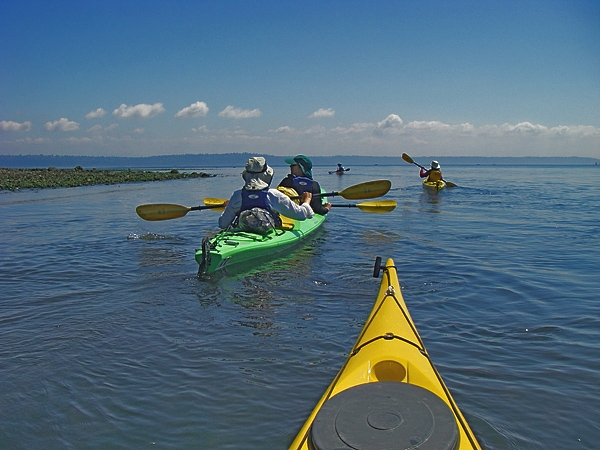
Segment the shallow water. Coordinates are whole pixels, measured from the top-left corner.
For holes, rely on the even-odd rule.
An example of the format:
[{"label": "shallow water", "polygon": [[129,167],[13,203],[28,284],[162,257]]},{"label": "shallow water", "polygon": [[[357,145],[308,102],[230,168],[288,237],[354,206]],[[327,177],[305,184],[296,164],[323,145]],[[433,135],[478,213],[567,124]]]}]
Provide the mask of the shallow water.
[{"label": "shallow water", "polygon": [[[389,178],[394,186],[386,198],[399,201],[395,212],[379,215],[343,208],[334,209],[320,232],[284,258],[199,281],[193,255],[203,236],[216,230],[216,212],[194,211],[179,220],[146,223],[135,215],[135,206],[144,203],[200,204],[204,197],[227,197],[241,182],[238,169],[215,169],[220,177],[181,181],[0,193],[0,293],[0,440],[3,448],[140,448],[275,449],[286,448],[343,362],[374,302],[380,280],[371,277],[375,256],[395,259],[406,302],[430,354],[483,447],[493,449],[595,448],[600,440],[600,321],[599,290],[600,236],[597,167],[559,167],[445,166],[443,175],[460,186],[433,194],[421,189],[417,167],[356,167],[342,176],[327,174],[327,168],[314,170],[326,191],[336,191],[367,180]],[[276,178],[285,176],[284,168],[276,168]],[[331,202],[349,203],[337,196]]]}]

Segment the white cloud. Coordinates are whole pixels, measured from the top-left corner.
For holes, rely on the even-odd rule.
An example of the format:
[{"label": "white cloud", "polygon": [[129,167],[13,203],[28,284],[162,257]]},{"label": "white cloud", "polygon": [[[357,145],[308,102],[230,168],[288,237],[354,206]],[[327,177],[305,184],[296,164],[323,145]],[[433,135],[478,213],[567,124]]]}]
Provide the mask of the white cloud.
[{"label": "white cloud", "polygon": [[467,123],[463,123],[457,127],[457,129],[463,132],[471,132],[475,131],[475,127],[471,124]]},{"label": "white cloud", "polygon": [[560,126],[549,128],[548,132],[553,135],[568,135],[591,136],[596,136],[600,135],[600,129],[592,126],[586,126],[581,125],[577,126]]},{"label": "white cloud", "polygon": [[387,118],[382,121],[377,123],[377,128],[380,129],[392,128],[397,129],[401,127],[403,123],[402,119],[397,115],[395,114],[390,114]]},{"label": "white cloud", "polygon": [[67,118],[62,118],[58,120],[51,122],[47,122],[44,126],[47,131],[62,131],[66,132],[71,131],[77,131],[79,128],[79,123],[73,121],[69,121]]},{"label": "white cloud", "polygon": [[32,124],[29,120],[22,123],[12,121],[8,121],[4,120],[0,122],[0,130],[4,132],[26,132],[31,130]]},{"label": "white cloud", "polygon": [[237,108],[229,104],[225,109],[218,114],[219,117],[234,119],[239,119],[254,118],[258,117],[262,114],[259,109],[247,110],[242,110],[241,108]]},{"label": "white cloud", "polygon": [[47,144],[52,141],[51,140],[46,138],[33,138],[35,139],[30,138],[27,138],[23,139],[17,139],[15,142],[19,144],[25,144],[27,145],[32,144],[36,145]]},{"label": "white cloud", "polygon": [[103,117],[106,113],[106,111],[102,108],[97,108],[96,110],[92,111],[85,115],[85,118],[89,120]]},{"label": "white cloud", "polygon": [[332,117],[335,115],[335,111],[331,108],[325,109],[324,108],[320,108],[309,116],[309,118],[315,118]]},{"label": "white cloud", "polygon": [[327,132],[326,128],[320,125],[316,125],[308,128],[303,131],[302,134],[312,135],[316,135],[320,134],[323,135]]},{"label": "white cloud", "polygon": [[276,134],[285,134],[290,133],[295,131],[295,129],[291,127],[287,126],[283,126],[278,128],[274,131]]},{"label": "white cloud", "polygon": [[437,121],[412,121],[407,124],[404,128],[417,130],[436,131],[440,131],[444,130],[444,131],[452,129],[450,125]]},{"label": "white cloud", "polygon": [[209,129],[205,126],[207,125],[203,125],[201,126],[196,128],[192,128],[191,131],[195,133],[199,133],[200,132],[205,133],[209,131]]},{"label": "white cloud", "polygon": [[331,129],[332,132],[339,134],[344,134],[363,133],[375,129],[376,125],[372,123],[353,123],[349,128],[343,127],[336,127]]},{"label": "white cloud", "polygon": [[503,124],[501,128],[505,131],[510,132],[535,133],[545,132],[549,129],[542,125],[537,124],[533,124],[529,122],[522,122],[515,125],[511,125],[507,123]]},{"label": "white cloud", "polygon": [[143,134],[145,133],[145,129],[143,128],[137,128],[132,131],[135,134]]},{"label": "white cloud", "polygon": [[104,128],[100,125],[95,125],[91,127],[86,131],[89,133],[98,133],[102,131],[103,129]]},{"label": "white cloud", "polygon": [[156,103],[152,105],[146,104],[140,104],[133,106],[128,106],[122,103],[118,108],[114,110],[112,114],[116,117],[123,118],[149,118],[161,113],[165,112],[165,110],[162,103]]},{"label": "white cloud", "polygon": [[182,109],[175,114],[174,118],[186,118],[205,117],[209,110],[208,105],[204,102],[199,101],[194,103],[189,106]]},{"label": "white cloud", "polygon": [[115,129],[119,127],[118,123],[114,123],[106,127],[102,127],[101,125],[95,125],[91,127],[86,131],[89,133],[99,133],[103,131],[110,131]]},{"label": "white cloud", "polygon": [[81,144],[88,144],[92,142],[95,142],[91,139],[86,137],[80,138],[74,137],[70,137],[64,140],[64,141],[70,144],[80,145]]}]

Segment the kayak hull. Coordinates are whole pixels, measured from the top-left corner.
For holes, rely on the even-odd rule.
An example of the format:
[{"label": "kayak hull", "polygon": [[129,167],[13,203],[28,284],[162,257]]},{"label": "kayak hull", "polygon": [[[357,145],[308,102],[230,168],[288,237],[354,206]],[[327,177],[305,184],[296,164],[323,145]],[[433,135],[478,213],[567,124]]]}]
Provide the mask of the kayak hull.
[{"label": "kayak hull", "polygon": [[327,216],[315,214],[313,218],[301,221],[284,218],[285,229],[275,229],[264,235],[241,231],[225,230],[220,232],[211,238],[205,238],[202,242],[202,247],[195,254],[195,258],[199,266],[199,275],[208,274],[245,263],[251,260],[268,256],[275,256],[279,253],[287,250],[319,229]]},{"label": "kayak hull", "polygon": [[[312,412],[289,448],[293,449],[346,448],[422,448],[414,444],[421,438],[429,444],[423,448],[454,449],[481,449],[477,440],[428,355],[404,301],[393,260],[389,258],[384,267],[379,292],[372,310],[346,361]],[[376,272],[378,277],[380,261],[378,257]],[[414,413],[423,408],[424,414]],[[370,444],[359,444],[366,439]]]},{"label": "kayak hull", "polygon": [[423,187],[427,189],[432,190],[438,191],[443,189],[446,187],[446,183],[442,180],[436,181],[428,181],[424,180],[423,183]]}]

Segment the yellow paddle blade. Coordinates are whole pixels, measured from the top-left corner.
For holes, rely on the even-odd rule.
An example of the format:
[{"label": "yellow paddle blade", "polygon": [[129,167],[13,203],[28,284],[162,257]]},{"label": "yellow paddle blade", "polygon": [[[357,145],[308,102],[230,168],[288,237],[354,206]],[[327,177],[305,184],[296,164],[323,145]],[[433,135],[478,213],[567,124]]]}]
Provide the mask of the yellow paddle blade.
[{"label": "yellow paddle blade", "polygon": [[402,153],[402,159],[411,164],[414,164],[414,160],[407,154],[406,153]]},{"label": "yellow paddle blade", "polygon": [[213,207],[211,209],[218,212],[223,212],[225,208],[225,205],[224,205],[227,201],[227,199],[219,198],[204,198],[204,205]]},{"label": "yellow paddle blade", "polygon": [[364,182],[347,188],[339,192],[339,195],[346,199],[355,200],[367,199],[380,197],[386,194],[391,189],[391,181],[387,180],[373,180],[375,181]]},{"label": "yellow paddle blade", "polygon": [[382,201],[365,202],[357,204],[356,207],[365,212],[374,213],[387,213],[392,211],[397,207],[397,202],[393,200],[380,200]]},{"label": "yellow paddle blade", "polygon": [[137,207],[136,210],[138,216],[145,220],[150,221],[168,220],[185,216],[192,208],[174,204],[145,204]]}]

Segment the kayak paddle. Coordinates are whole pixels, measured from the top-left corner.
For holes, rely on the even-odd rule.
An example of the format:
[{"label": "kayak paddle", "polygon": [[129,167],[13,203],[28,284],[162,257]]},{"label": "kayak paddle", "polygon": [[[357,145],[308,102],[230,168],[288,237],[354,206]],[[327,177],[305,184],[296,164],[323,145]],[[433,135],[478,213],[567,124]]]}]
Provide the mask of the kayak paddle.
[{"label": "kayak paddle", "polygon": [[332,207],[356,207],[365,212],[374,213],[387,213],[392,211],[397,207],[397,202],[392,200],[379,200],[381,201],[364,202],[356,204],[331,204]]},{"label": "kayak paddle", "polygon": [[204,206],[187,207],[175,204],[147,204],[138,206],[136,209],[137,214],[143,219],[149,221],[153,221],[168,220],[182,217],[186,215],[189,211],[220,208],[224,207],[223,202],[216,204],[208,204]]},{"label": "kayak paddle", "polygon": [[[356,207],[365,212],[374,213],[385,213],[393,211],[397,207],[397,202],[393,200],[377,200],[379,201],[364,202],[357,204],[332,204],[331,207]],[[208,205],[213,204],[217,207],[222,207],[223,203],[226,199],[212,198],[205,198],[204,203]]]},{"label": "kayak paddle", "polygon": [[[332,197],[333,196],[341,196],[345,199],[350,200],[358,200],[376,198],[383,196],[391,189],[391,182],[388,180],[375,180],[362,183],[348,187],[338,192],[334,192],[317,194],[313,194],[313,197],[320,196]],[[300,195],[295,197],[290,197],[293,199],[301,199]]]},{"label": "kayak paddle", "polygon": [[[187,207],[175,204],[147,204],[138,206],[136,209],[137,214],[144,220],[153,221],[168,220],[183,217],[189,212],[198,210],[213,209],[217,211],[223,210],[227,201],[226,199],[212,198],[204,198],[204,206]],[[334,196],[338,195],[349,200],[357,200],[375,198],[385,195],[391,189],[391,182],[388,180],[375,180],[351,186],[339,192],[334,192],[317,195],[324,196]],[[300,200],[301,196],[291,198]]]},{"label": "kayak paddle", "polygon": [[[404,153],[402,153],[402,159],[406,161],[407,163],[416,165],[422,169],[427,170],[425,167],[415,162],[408,154]],[[455,183],[447,181],[443,179],[441,180],[444,181],[448,187],[454,187],[458,186]]]},{"label": "kayak paddle", "polygon": [[340,173],[341,172],[350,171],[350,168],[345,168],[344,171],[329,171],[328,174]]}]

